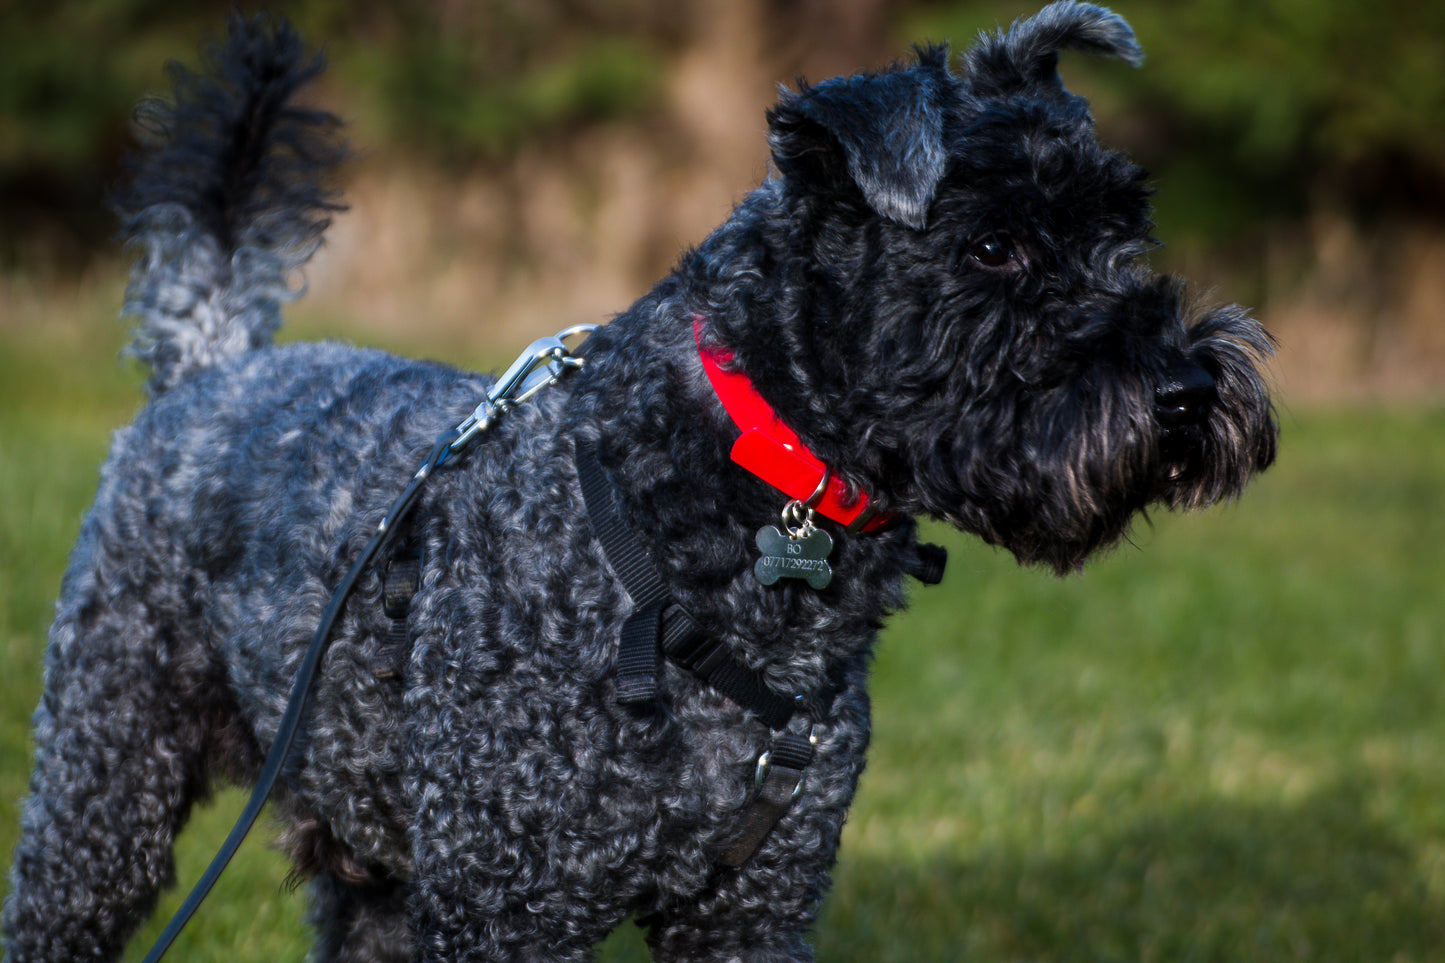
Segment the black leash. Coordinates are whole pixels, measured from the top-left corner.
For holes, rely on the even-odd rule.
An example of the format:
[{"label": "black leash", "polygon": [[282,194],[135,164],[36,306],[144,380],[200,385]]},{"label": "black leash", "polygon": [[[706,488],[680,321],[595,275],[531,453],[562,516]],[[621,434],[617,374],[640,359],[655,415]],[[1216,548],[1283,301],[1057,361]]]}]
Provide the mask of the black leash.
[{"label": "black leash", "polygon": [[361,575],[393,540],[433,472],[493,424],[497,418],[582,364],[582,360],[572,355],[564,343],[567,338],[595,329],[593,325],[582,325],[534,342],[500,378],[468,418],[440,436],[401,494],[396,498],[331,597],[298,671],[276,734],[245,808],[209,866],[144,959],[144,963],[159,963],[214,886],[252,828],[283,769],[300,728],[319,666],[336,620]]},{"label": "black leash", "polygon": [[432,471],[446,458],[460,434],[460,429],[451,429],[440,437],[401,495],[394,501],[380,524],[333,594],[300,666],[274,739],[247,804],[227,838],[206,870],[145,958],[144,963],[156,963],[167,951],[209,893],[255,823],[284,766],[299,729],[309,699],[311,687],[336,619],[360,576],[378,555],[389,545],[415,503]]}]

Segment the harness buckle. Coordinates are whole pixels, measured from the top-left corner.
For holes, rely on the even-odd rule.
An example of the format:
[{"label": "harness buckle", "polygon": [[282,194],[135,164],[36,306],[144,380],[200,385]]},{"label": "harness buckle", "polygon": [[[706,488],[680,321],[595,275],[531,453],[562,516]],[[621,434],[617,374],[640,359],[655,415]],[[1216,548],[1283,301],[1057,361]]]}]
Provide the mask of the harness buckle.
[{"label": "harness buckle", "polygon": [[[802,740],[784,733],[775,733],[770,747],[758,756],[754,785],[755,790],[761,790],[774,766],[774,751],[790,752],[791,758],[778,761],[778,767],[785,767],[798,773],[795,784],[789,793],[789,802],[796,800],[801,793],[806,780],[807,768],[818,741],[817,724],[813,723],[806,741],[806,749],[798,745]],[[787,740],[791,745],[780,747],[780,740]]]},{"label": "harness buckle", "polygon": [[775,729],[769,748],[759,756],[751,797],[739,814],[739,826],[719,858],[723,865],[734,867],[741,866],[753,855],[776,824],[786,815],[801,793],[818,741],[816,722],[806,737]]}]

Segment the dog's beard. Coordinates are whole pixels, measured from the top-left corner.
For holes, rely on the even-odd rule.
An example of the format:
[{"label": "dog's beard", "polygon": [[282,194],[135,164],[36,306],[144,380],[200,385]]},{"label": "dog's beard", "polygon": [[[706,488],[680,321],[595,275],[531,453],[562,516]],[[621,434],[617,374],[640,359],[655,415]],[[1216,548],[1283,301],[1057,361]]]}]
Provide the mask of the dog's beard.
[{"label": "dog's beard", "polygon": [[906,433],[919,455],[897,494],[906,510],[937,517],[1011,551],[1022,563],[1044,565],[1062,573],[1078,569],[1089,557],[1125,537],[1134,519],[1152,505],[1194,510],[1240,494],[1251,478],[1274,461],[1277,428],[1262,370],[1273,346],[1263,327],[1235,306],[1206,311],[1185,331],[1186,355],[1215,379],[1215,395],[1194,423],[1166,433],[1159,423],[1156,406],[1157,372],[1148,367],[1096,366],[1080,369],[1049,387],[1019,384],[961,404],[951,433],[930,432],[930,419],[919,410]]}]

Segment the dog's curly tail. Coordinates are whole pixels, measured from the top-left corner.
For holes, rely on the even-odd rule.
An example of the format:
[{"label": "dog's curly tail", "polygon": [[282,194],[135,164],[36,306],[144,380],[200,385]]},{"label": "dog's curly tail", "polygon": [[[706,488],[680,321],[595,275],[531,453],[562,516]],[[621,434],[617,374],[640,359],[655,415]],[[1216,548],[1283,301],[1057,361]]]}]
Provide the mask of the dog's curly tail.
[{"label": "dog's curly tail", "polygon": [[324,57],[307,53],[298,34],[287,22],[231,14],[226,40],[203,50],[204,68],[199,74],[173,62],[168,68],[174,87],[174,101],[149,100],[136,111],[146,146],[130,161],[130,183],[112,198],[126,240],[142,249],[132,269],[123,312],[138,319],[130,352],[152,368],[148,388],[154,396],[173,386],[190,372],[268,343],[280,322],[280,305],[303,293],[288,283],[289,274],[310,259],[340,202],[329,181],[346,152],[337,117],[293,103],[297,91],[324,70]]}]

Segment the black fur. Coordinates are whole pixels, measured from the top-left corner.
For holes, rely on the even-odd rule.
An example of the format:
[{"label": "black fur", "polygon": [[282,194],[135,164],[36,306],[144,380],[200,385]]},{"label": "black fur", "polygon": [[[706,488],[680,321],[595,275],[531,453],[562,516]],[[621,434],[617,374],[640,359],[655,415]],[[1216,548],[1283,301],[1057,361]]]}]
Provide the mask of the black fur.
[{"label": "black fur", "polygon": [[[807,942],[869,741],[867,670],[878,627],[905,602],[903,575],[917,561],[915,514],[943,518],[1031,562],[1066,572],[1120,539],[1146,506],[1193,508],[1234,495],[1275,456],[1276,425],[1261,371],[1271,340],[1240,308],[1204,308],[1140,263],[1151,244],[1148,191],[1141,171],[1095,142],[1086,105],[1058,84],[1056,52],[1069,46],[1138,61],[1129,27],[1104,9],[1067,1],[980,43],[951,74],[944,49],[923,49],[915,64],[786,93],[768,117],[777,172],[648,294],[587,341],[585,369],[512,413],[431,481],[413,526],[426,554],[404,682],[383,681],[370,671],[388,627],[372,572],[346,607],[279,799],[300,873],[314,877],[320,960],[588,960],[591,946],[629,915],[644,922],[657,960],[810,960]],[[136,189],[120,205],[143,249],[127,305],[141,320],[138,352],[154,363],[153,402],[118,436],[61,590],[36,728],[37,761],[4,918],[11,960],[113,959],[171,877],[170,844],[192,804],[216,778],[250,779],[279,719],[294,670],[332,588],[434,437],[476,406],[488,378],[333,344],[267,348],[288,271],[335,207],[322,170],[339,156],[326,115],[295,111],[284,98],[316,70],[288,29],[237,21],[209,80],[184,76],[165,146],[141,161]],[[747,711],[669,665],[656,706],[621,706],[615,698],[618,633],[634,606],[607,563],[582,506],[572,454],[578,438],[595,443],[625,518],[678,600],[777,692],[822,701],[794,727],[817,725],[818,748],[799,799],[744,866],[720,866],[771,733]],[[899,516],[877,534],[833,532],[832,585],[758,584],[753,533],[774,521],[786,498],[728,460],[736,431],[703,375],[693,334],[696,322],[837,475]]]}]

